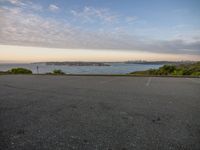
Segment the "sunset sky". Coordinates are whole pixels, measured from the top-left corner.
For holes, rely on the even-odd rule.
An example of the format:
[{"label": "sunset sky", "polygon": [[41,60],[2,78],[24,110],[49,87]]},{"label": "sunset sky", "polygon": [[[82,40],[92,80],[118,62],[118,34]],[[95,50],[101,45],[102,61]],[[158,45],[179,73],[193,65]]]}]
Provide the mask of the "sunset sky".
[{"label": "sunset sky", "polygon": [[200,0],[122,0],[78,0],[0,0],[0,63],[9,62],[26,62],[49,61],[114,61],[137,60],[200,60]]}]

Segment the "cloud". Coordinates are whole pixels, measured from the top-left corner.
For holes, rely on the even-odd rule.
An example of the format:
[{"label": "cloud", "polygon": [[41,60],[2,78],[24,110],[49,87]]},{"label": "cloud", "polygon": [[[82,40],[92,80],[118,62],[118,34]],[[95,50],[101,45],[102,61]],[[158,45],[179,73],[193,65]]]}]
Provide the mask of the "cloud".
[{"label": "cloud", "polygon": [[[60,20],[47,17],[43,17],[34,10],[30,12],[28,6],[25,7],[0,7],[0,44],[16,45],[31,46],[46,47],[63,48],[86,49],[93,49],[91,50],[100,49],[113,49],[123,51],[140,51],[161,53],[180,54],[195,54],[200,55],[200,36],[195,35],[190,41],[179,37],[169,40],[157,40],[147,39],[143,37],[138,36],[128,32],[124,28],[117,27],[106,29],[103,24],[102,29],[96,30],[88,30],[88,28],[81,27],[77,27],[69,22],[65,20]],[[86,7],[81,11],[70,11],[75,17],[87,19],[89,20],[98,19],[104,22],[112,22],[119,18],[118,15],[112,13],[106,9],[95,9],[90,7]],[[133,18],[128,18],[127,21],[133,21]]]},{"label": "cloud", "polygon": [[6,2],[10,3],[13,7],[11,8],[17,8],[22,10],[37,11],[35,12],[43,11],[43,7],[39,4],[34,3],[29,0],[0,0],[0,2]]},{"label": "cloud", "polygon": [[15,8],[1,8],[0,11],[5,14],[4,15],[3,17],[4,21],[0,23],[1,32],[0,37],[0,43],[14,44],[21,45],[45,46],[51,45],[52,47],[55,43],[56,48],[60,45],[63,48],[66,43],[67,45],[67,41],[72,41],[68,39],[73,37],[72,33],[73,29],[71,29],[69,25],[66,23],[57,22],[57,21],[50,18],[46,18],[46,19],[43,18],[38,15],[29,13],[24,13],[21,11]]},{"label": "cloud", "polygon": [[129,23],[131,23],[138,19],[138,17],[134,16],[129,16],[125,18],[125,21]]},{"label": "cloud", "polygon": [[200,55],[200,40],[193,42],[189,42],[181,39],[177,39],[175,40],[160,40],[154,41],[150,43],[146,43],[141,46],[137,47],[140,48],[142,50],[155,52],[159,53],[163,53],[180,54],[195,54]]},{"label": "cloud", "polygon": [[119,16],[117,14],[113,13],[108,9],[102,8],[97,8],[85,6],[83,9],[78,11],[79,10],[71,10],[71,15],[72,13],[75,17],[79,17],[78,18],[83,20],[85,22],[91,22],[100,21],[98,20],[109,23],[113,22],[117,20]]},{"label": "cloud", "polygon": [[33,10],[38,12],[39,11],[43,11],[43,7],[41,5],[30,2],[29,2],[27,7]]},{"label": "cloud", "polygon": [[22,0],[3,0],[6,1],[14,5],[20,6],[24,6],[25,4],[26,3],[22,2]]},{"label": "cloud", "polygon": [[56,5],[54,4],[50,4],[48,8],[51,12],[55,12],[59,11],[60,8]]}]

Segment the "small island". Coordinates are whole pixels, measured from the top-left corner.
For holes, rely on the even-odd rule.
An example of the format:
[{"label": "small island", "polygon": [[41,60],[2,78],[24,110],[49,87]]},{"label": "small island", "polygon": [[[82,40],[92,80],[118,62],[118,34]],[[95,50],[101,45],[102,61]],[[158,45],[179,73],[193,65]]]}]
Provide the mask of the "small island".
[{"label": "small island", "polygon": [[70,62],[66,61],[64,62],[45,62],[46,65],[60,65],[75,66],[111,66],[109,64],[102,62]]}]

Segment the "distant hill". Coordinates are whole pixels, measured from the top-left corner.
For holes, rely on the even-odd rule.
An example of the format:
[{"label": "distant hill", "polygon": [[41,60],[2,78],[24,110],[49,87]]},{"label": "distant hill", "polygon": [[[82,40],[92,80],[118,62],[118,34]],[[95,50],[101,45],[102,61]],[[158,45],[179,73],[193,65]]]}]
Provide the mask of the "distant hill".
[{"label": "distant hill", "polygon": [[61,65],[76,66],[111,66],[109,64],[102,62],[47,62],[44,64],[49,65]]},{"label": "distant hill", "polygon": [[159,75],[157,76],[162,75],[169,75],[180,76],[187,75],[196,76],[200,76],[200,62],[195,62],[197,63],[184,63],[173,65],[165,65],[161,67],[158,69],[151,69],[144,71],[138,71],[130,73],[130,74],[135,75]]}]

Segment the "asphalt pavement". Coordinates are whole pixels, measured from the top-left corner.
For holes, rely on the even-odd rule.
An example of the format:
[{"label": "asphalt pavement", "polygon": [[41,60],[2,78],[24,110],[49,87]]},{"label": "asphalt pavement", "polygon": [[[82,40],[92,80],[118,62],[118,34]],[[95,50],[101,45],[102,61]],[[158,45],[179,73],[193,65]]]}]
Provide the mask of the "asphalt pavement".
[{"label": "asphalt pavement", "polygon": [[0,150],[200,150],[200,78],[181,78],[147,77],[135,77],[89,76],[68,76],[34,75],[0,75]]}]

